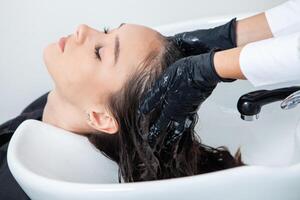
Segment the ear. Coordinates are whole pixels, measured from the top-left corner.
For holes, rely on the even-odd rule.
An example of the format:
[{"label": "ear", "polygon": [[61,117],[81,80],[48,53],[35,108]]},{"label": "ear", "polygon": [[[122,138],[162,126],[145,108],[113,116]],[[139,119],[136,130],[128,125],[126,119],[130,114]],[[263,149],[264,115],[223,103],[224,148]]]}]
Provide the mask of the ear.
[{"label": "ear", "polygon": [[118,132],[118,124],[114,117],[110,115],[107,111],[99,112],[92,111],[88,113],[89,115],[89,117],[88,124],[95,129],[99,131],[104,132],[110,134],[114,134]]}]

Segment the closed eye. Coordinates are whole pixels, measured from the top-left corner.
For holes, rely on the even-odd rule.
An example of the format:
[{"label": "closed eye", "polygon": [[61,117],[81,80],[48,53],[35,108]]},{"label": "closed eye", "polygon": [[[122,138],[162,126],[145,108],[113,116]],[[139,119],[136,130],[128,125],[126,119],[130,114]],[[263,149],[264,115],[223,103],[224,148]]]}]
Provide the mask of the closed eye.
[{"label": "closed eye", "polygon": [[99,52],[99,50],[103,47],[99,45],[96,45],[95,48],[95,52],[94,52],[97,59],[101,61],[101,56]]},{"label": "closed eye", "polygon": [[[103,47],[100,45],[96,45],[94,50],[96,50],[94,52],[97,59],[99,59],[101,61],[102,60],[101,57],[99,50]],[[108,35],[109,29],[108,27],[104,27],[103,30],[103,31],[106,35],[107,33]]]}]

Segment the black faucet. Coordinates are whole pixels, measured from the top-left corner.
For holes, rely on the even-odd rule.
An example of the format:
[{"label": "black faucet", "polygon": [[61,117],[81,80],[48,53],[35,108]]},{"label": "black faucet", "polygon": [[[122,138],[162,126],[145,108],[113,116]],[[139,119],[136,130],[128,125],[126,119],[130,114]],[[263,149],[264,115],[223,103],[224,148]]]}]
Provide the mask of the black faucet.
[{"label": "black faucet", "polygon": [[294,107],[299,103],[300,103],[300,86],[295,86],[291,87],[287,87],[278,89],[270,90],[259,90],[248,93],[241,96],[238,101],[237,106],[239,113],[240,111],[241,117],[242,119],[248,121],[253,121],[254,119],[258,119],[259,114],[262,106],[276,101],[284,100],[285,101],[281,104],[281,108],[286,109],[288,109]]}]

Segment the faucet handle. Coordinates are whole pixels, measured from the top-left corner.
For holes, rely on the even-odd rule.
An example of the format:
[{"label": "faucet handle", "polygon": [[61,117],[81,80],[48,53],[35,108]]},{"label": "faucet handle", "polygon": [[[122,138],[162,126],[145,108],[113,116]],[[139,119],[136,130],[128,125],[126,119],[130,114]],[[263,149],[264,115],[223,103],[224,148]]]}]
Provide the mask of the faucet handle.
[{"label": "faucet handle", "polygon": [[281,108],[285,110],[293,108],[297,106],[300,102],[300,90],[297,91],[291,94],[283,100],[280,106],[281,106]]}]

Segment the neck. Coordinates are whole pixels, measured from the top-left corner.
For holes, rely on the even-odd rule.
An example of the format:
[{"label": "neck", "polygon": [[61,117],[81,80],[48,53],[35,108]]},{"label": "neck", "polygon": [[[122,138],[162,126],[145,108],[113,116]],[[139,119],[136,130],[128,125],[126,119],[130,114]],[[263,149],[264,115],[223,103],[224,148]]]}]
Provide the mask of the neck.
[{"label": "neck", "polygon": [[57,94],[55,90],[52,90],[49,94],[47,100],[47,102],[45,106],[42,118],[43,123],[44,122],[63,129],[76,133],[91,133],[95,131],[95,130],[90,127],[86,122],[86,117],[84,111],[81,110],[76,107],[70,103],[64,100]]}]

